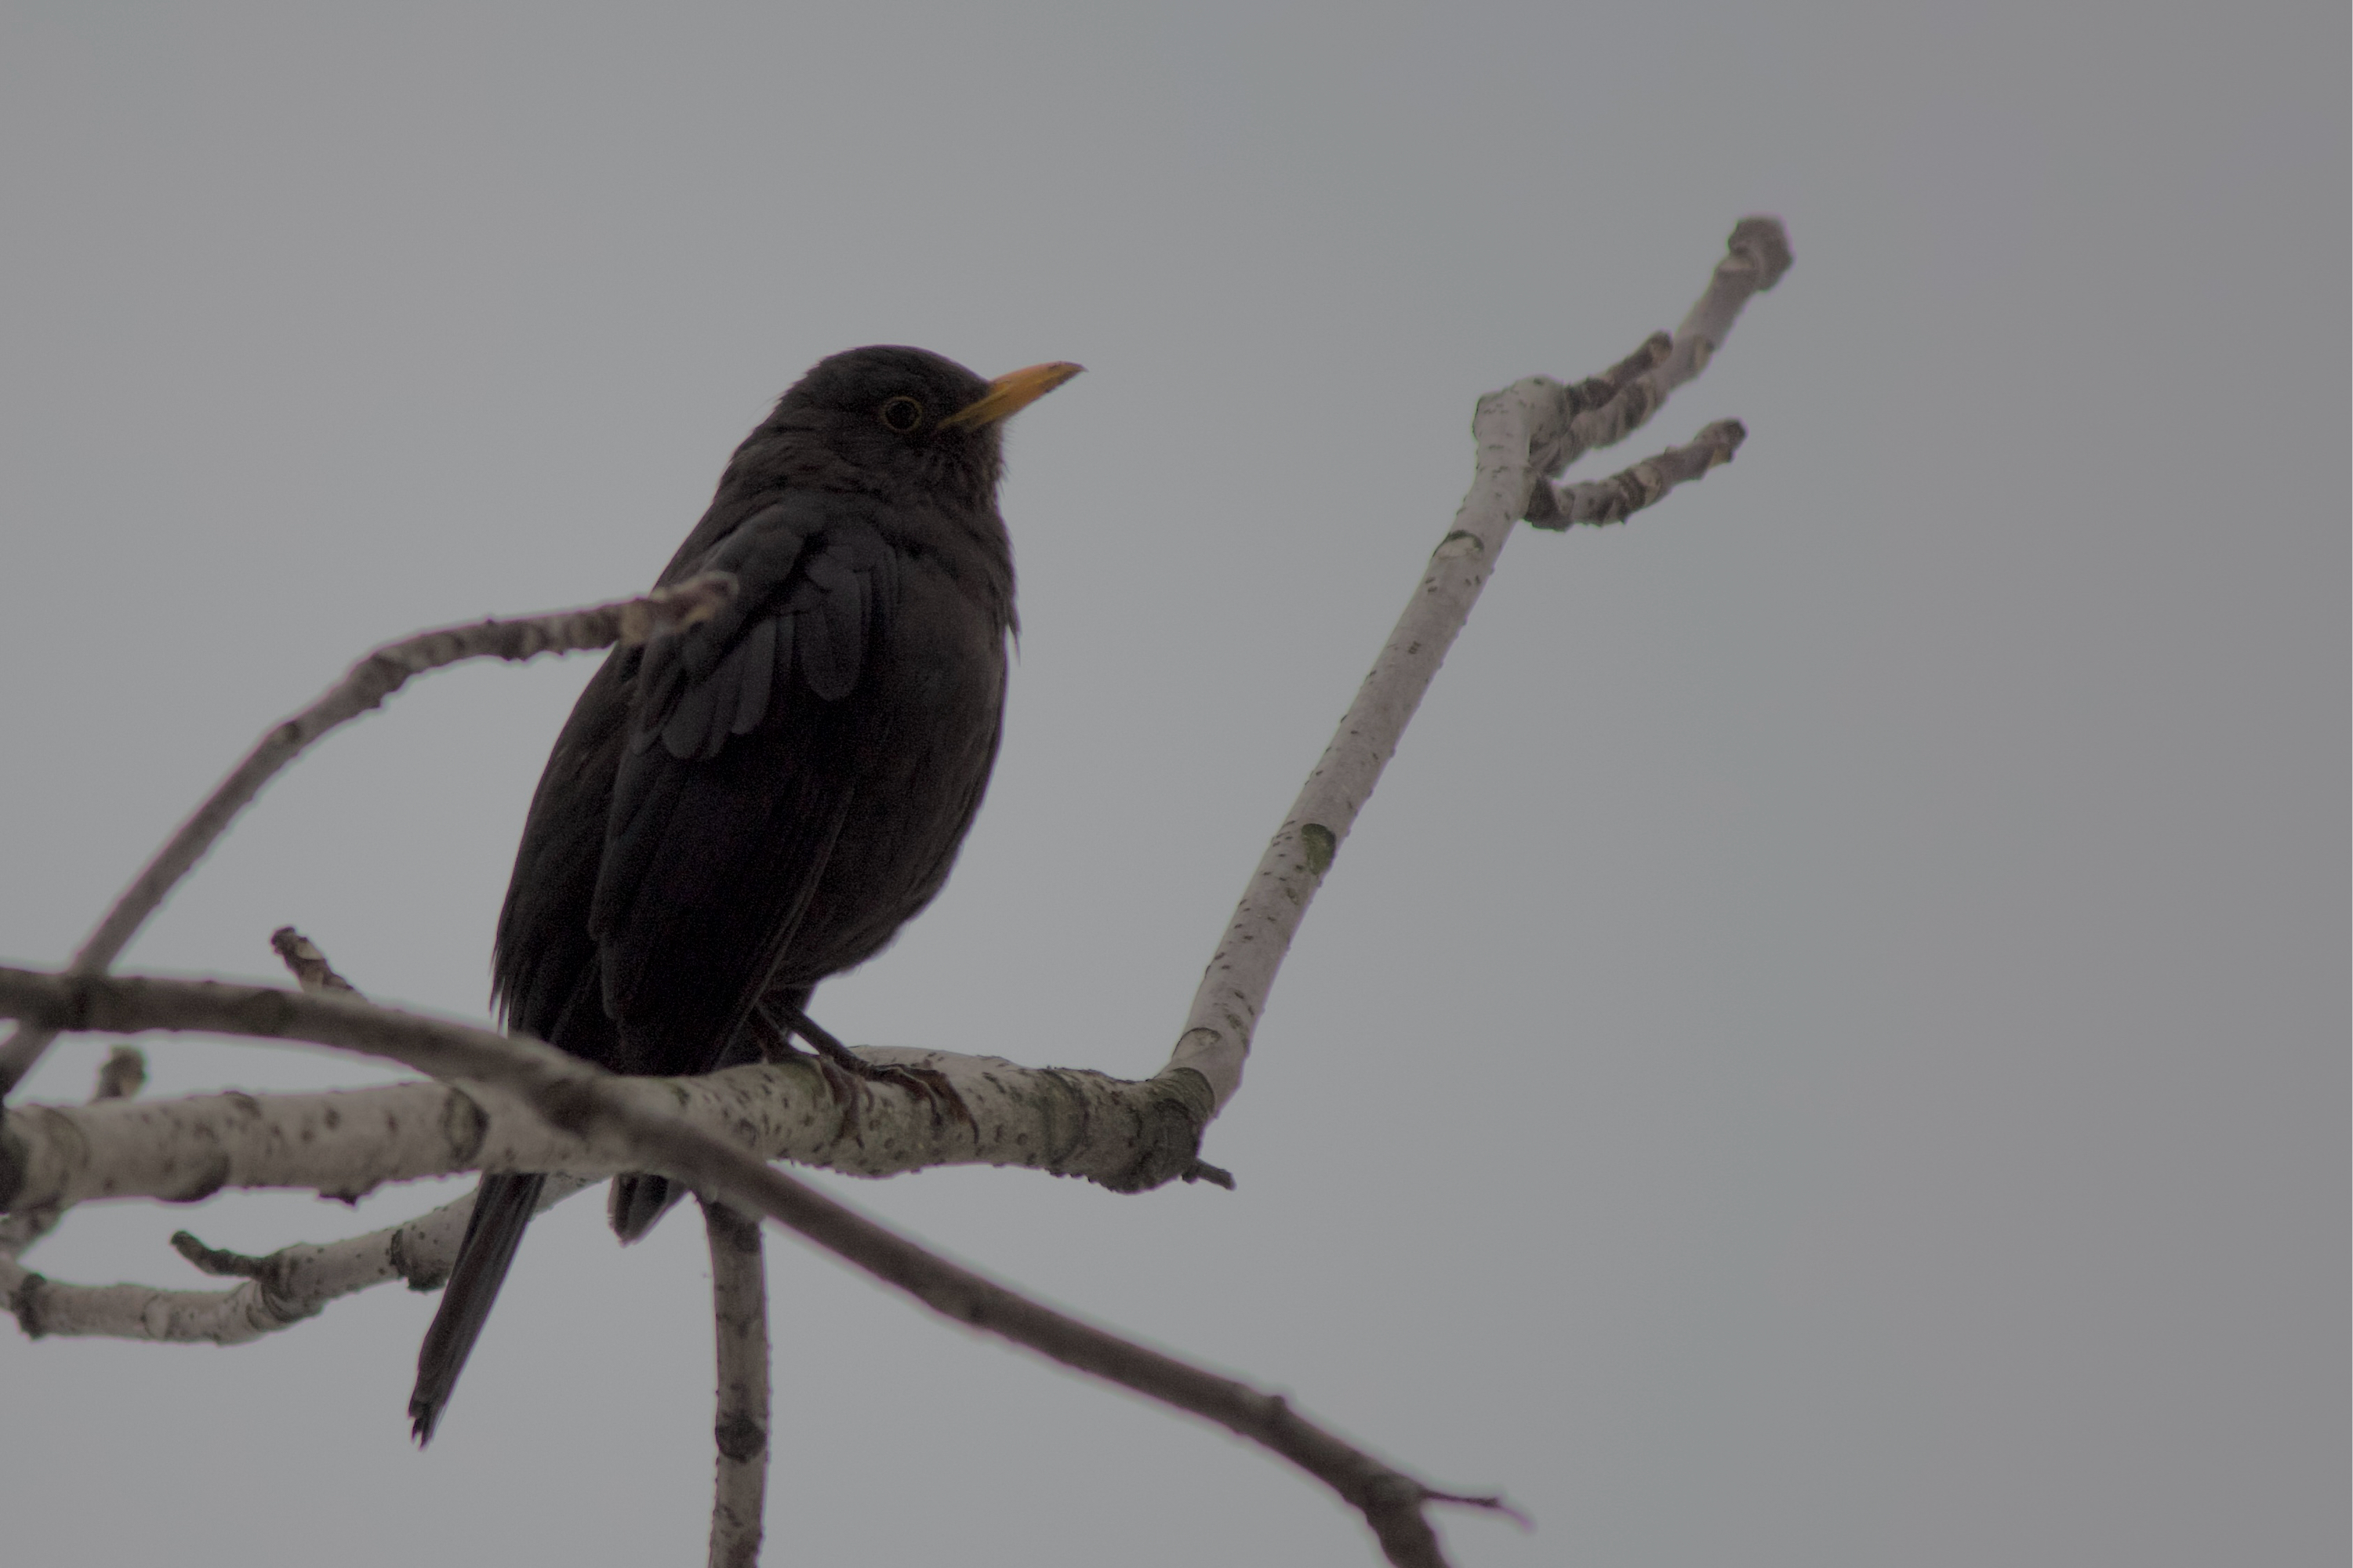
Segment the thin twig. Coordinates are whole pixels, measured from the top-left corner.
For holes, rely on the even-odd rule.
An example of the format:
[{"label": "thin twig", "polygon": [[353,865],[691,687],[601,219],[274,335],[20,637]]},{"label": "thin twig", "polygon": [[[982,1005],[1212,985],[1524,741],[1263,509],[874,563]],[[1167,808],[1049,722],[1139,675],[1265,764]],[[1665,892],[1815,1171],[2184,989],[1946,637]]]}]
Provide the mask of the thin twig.
[{"label": "thin twig", "polygon": [[1704,290],[1675,331],[1669,353],[1624,384],[1619,394],[1604,403],[1581,409],[1572,406],[1561,446],[1540,448],[1538,468],[1548,477],[1555,477],[1587,449],[1616,444],[1641,426],[1675,390],[1702,374],[1722,345],[1744,306],[1754,294],[1772,288],[1793,264],[1786,230],[1777,218],[1752,216],[1737,223]]},{"label": "thin twig", "polygon": [[202,1272],[216,1277],[248,1279],[262,1278],[270,1268],[270,1259],[209,1247],[187,1230],[174,1232],[168,1241],[174,1251]]},{"label": "thin twig", "polygon": [[[726,574],[706,574],[638,598],[522,619],[492,620],[420,633],[372,652],[310,707],[273,727],[132,880],[68,966],[73,973],[102,973],[169,893],[276,773],[322,735],[383,703],[413,677],[467,659],[488,657],[520,662],[544,653],[581,651],[636,642],[706,619],[733,597],[735,582]],[[5,1099],[38,1062],[54,1036],[21,1026],[0,1050],[0,1099]]]},{"label": "thin twig", "polygon": [[1658,334],[1606,374],[1572,386],[1538,376],[1481,398],[1472,422],[1478,468],[1471,488],[1371,670],[1265,851],[1212,955],[1168,1064],[1199,1072],[1211,1091],[1214,1116],[1237,1092],[1253,1033],[1282,960],[1309,905],[1482,590],[1515,521],[1525,515],[1543,481],[1588,448],[1620,439],[1648,419],[1672,391],[1704,369],[1749,297],[1777,281],[1790,263],[1786,236],[1777,219],[1752,216],[1738,223],[1705,290],[1671,341]]},{"label": "thin twig", "polygon": [[270,944],[302,990],[309,993],[340,993],[361,997],[355,986],[335,971],[320,948],[291,925],[280,928],[270,935]]},{"label": "thin twig", "polygon": [[143,1054],[135,1047],[119,1044],[112,1047],[99,1070],[90,1100],[94,1103],[134,1099],[144,1085],[147,1070]]},{"label": "thin twig", "polygon": [[1700,479],[1713,468],[1730,461],[1746,437],[1745,426],[1734,419],[1705,426],[1691,442],[1639,463],[1604,480],[1562,485],[1541,481],[1532,492],[1527,520],[1535,528],[1557,531],[1575,524],[1602,525],[1621,522],[1634,512],[1656,504],[1677,485]]},{"label": "thin twig", "polygon": [[[609,1074],[535,1041],[372,1005],[348,997],[199,982],[36,972],[0,965],[0,1014],[58,1031],[186,1030],[297,1040],[395,1059],[432,1076],[496,1081],[525,1096],[547,1120],[575,1134],[604,1131],[627,1138],[641,1154],[634,1168],[662,1173],[745,1212],[762,1214],[956,1321],[997,1334],[1062,1363],[1226,1426],[1323,1481],[1363,1514],[1398,1568],[1442,1568],[1444,1560],[1422,1505],[1461,1499],[1400,1471],[1302,1417],[1281,1397],[1187,1363],[1054,1310],[940,1257],[686,1121],[657,1098],[631,1094]],[[29,1332],[41,1313],[38,1276],[12,1286],[3,1268],[0,1277]]]},{"label": "thin twig", "polygon": [[711,1568],[754,1568],[759,1554],[769,1447],[770,1363],[762,1234],[758,1224],[725,1205],[704,1200],[702,1207],[712,1263],[717,1377],[715,1421],[716,1474],[708,1561]]},{"label": "thin twig", "polygon": [[[209,1264],[243,1281],[229,1290],[175,1290],[140,1285],[91,1286],[56,1280],[23,1268],[5,1249],[0,1249],[0,1297],[27,1336],[116,1338],[179,1343],[243,1344],[305,1321],[335,1299],[399,1279],[418,1291],[438,1289],[448,1278],[474,1199],[471,1193],[414,1219],[363,1235],[322,1245],[295,1244],[254,1259],[206,1247],[193,1237],[173,1238],[175,1250],[212,1272]],[[542,1211],[590,1184],[580,1178],[552,1177],[542,1189]]]}]

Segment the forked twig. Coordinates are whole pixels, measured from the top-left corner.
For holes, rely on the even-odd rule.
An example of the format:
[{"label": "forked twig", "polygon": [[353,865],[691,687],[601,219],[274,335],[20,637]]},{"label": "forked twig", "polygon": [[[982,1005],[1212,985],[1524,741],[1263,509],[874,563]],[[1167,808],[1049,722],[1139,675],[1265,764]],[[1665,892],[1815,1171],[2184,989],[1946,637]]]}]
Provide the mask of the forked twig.
[{"label": "forked twig", "polygon": [[1777,282],[1791,263],[1787,237],[1778,219],[1749,216],[1737,224],[1706,288],[1672,338],[1658,333],[1605,374],[1571,385],[1536,376],[1481,398],[1472,422],[1478,464],[1472,485],[1346,713],[1266,849],[1204,973],[1168,1066],[1199,1072],[1211,1091],[1215,1115],[1238,1089],[1252,1035],[1282,960],[1303,916],[1520,519],[1614,521],[1732,454],[1737,426],[1713,426],[1696,441],[1597,486],[1550,493],[1546,480],[1587,449],[1620,440],[1648,420],[1672,392],[1704,370],[1749,298]]},{"label": "forked twig", "polygon": [[[706,619],[734,596],[733,577],[714,572],[627,601],[519,619],[497,619],[424,632],[386,646],[361,659],[344,678],[309,707],[273,727],[140,872],[75,954],[68,969],[74,973],[103,973],[154,910],[272,777],[319,738],[384,702],[416,675],[482,656],[521,662],[544,653],[581,651],[635,642]],[[0,1099],[4,1099],[36,1067],[55,1036],[22,1026],[0,1049]]]},{"label": "forked twig", "polygon": [[[669,1176],[739,1210],[765,1215],[953,1320],[1007,1339],[1067,1365],[1224,1426],[1316,1477],[1363,1513],[1398,1568],[1442,1568],[1444,1558],[1421,1508],[1430,1501],[1504,1506],[1430,1487],[1300,1416],[1282,1397],[1204,1370],[1048,1308],[923,1247],[689,1123],[658,1100],[627,1093],[624,1080],[535,1041],[383,1007],[343,995],[155,978],[43,973],[0,965],[0,1014],[59,1032],[182,1030],[302,1041],[397,1060],[433,1077],[496,1082],[524,1095],[544,1118],[569,1131],[600,1130],[627,1139],[644,1154],[642,1168]],[[10,1298],[31,1329],[47,1282],[16,1268]]]}]

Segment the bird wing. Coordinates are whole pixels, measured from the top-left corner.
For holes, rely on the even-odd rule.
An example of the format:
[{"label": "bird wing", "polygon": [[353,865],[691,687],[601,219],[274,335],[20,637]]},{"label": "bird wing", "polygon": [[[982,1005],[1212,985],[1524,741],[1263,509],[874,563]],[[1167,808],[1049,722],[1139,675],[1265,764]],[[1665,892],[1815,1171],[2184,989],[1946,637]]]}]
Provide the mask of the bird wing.
[{"label": "bird wing", "polygon": [[897,598],[897,558],[850,498],[802,493],[759,510],[713,547],[695,569],[734,573],[740,591],[728,607],[704,623],[650,643],[642,653],[588,920],[599,955],[605,1009],[618,1026],[618,1069],[675,1074],[708,1070],[743,1021],[815,891],[886,719],[855,700]]},{"label": "bird wing", "polygon": [[617,761],[626,751],[630,702],[641,650],[628,647],[614,650],[584,689],[553,748],[535,791],[500,916],[493,950],[493,999],[509,1026],[592,1059],[604,1060],[610,1051],[596,1037],[610,1037],[596,971],[596,947],[583,918],[596,884]]}]

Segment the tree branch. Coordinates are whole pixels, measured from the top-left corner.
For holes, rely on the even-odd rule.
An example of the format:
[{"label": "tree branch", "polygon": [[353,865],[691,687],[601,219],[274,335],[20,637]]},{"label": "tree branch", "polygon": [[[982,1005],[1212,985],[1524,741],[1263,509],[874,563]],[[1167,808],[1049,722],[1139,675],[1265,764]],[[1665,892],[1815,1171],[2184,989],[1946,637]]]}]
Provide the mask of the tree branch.
[{"label": "tree branch", "polygon": [[[0,1300],[5,1300],[11,1288],[5,1281],[5,1272],[22,1253],[57,1226],[69,1205],[59,1201],[34,1202],[19,1205],[0,1200]],[[144,1057],[134,1046],[116,1045],[96,1074],[90,1102],[131,1100],[143,1088],[146,1073]],[[5,1123],[0,1123],[0,1169],[5,1169],[9,1146]]]},{"label": "tree branch", "polygon": [[712,1261],[718,1393],[713,1433],[717,1449],[715,1489],[708,1561],[711,1568],[755,1568],[763,1532],[762,1521],[769,1444],[770,1364],[762,1238],[759,1225],[726,1205],[704,1200],[702,1207]]},{"label": "tree branch", "polygon": [[[28,1105],[0,1111],[0,1213],[124,1197],[193,1203],[223,1189],[301,1189],[352,1202],[383,1183],[491,1169],[605,1177],[633,1170],[629,1148],[556,1131],[497,1084],[428,1081],[328,1093],[253,1096],[240,1092],[91,1107]],[[874,1177],[944,1164],[1019,1166],[1084,1178],[1123,1193],[1155,1184],[1143,1177],[1187,1156],[1208,1113],[1207,1097],[1194,1075],[1171,1073],[1138,1083],[1083,1069],[1029,1068],[999,1058],[915,1050],[860,1047],[868,1059],[915,1068],[958,1097],[968,1117],[942,1117],[938,1096],[899,1083],[861,1084],[854,1117],[831,1082],[807,1062],[750,1065],[689,1079],[628,1079],[619,1090],[674,1105],[690,1121],[760,1155]],[[288,926],[270,940],[308,994],[360,997],[313,943]],[[243,993],[251,1001],[283,994],[259,986]]]},{"label": "tree branch", "polygon": [[1559,532],[1573,524],[1604,525],[1621,521],[1636,511],[1655,504],[1679,484],[1702,479],[1712,468],[1729,461],[1746,437],[1745,427],[1736,420],[1723,420],[1704,427],[1690,444],[1669,449],[1603,480],[1565,485],[1539,482],[1532,492],[1527,520],[1535,528]]},{"label": "tree branch", "polygon": [[[470,1194],[403,1224],[324,1245],[297,1244],[255,1259],[210,1248],[184,1232],[173,1238],[175,1249],[207,1271],[241,1277],[243,1283],[224,1290],[170,1290],[141,1285],[86,1286],[53,1280],[22,1268],[9,1250],[0,1247],[0,1294],[27,1336],[121,1338],[167,1342],[245,1343],[307,1319],[340,1297],[398,1279],[418,1291],[438,1289],[453,1266],[474,1197]],[[584,1178],[554,1177],[544,1185],[540,1208],[543,1209],[591,1184]]]},{"label": "tree branch", "polygon": [[[628,1168],[663,1173],[743,1211],[764,1215],[955,1321],[994,1333],[1067,1365],[1224,1426],[1316,1477],[1365,1515],[1392,1562],[1403,1568],[1442,1568],[1443,1557],[1421,1508],[1432,1500],[1504,1509],[1499,1499],[1468,1499],[1428,1486],[1303,1418],[1281,1397],[1206,1371],[1054,1310],[929,1251],[691,1124],[659,1099],[632,1093],[632,1084],[535,1041],[383,1008],[340,994],[311,994],[212,983],[37,972],[0,966],[0,1014],[58,1032],[182,1030],[297,1040],[399,1060],[429,1075],[500,1083],[559,1128],[585,1137],[615,1136],[637,1151]],[[290,1300],[269,1300],[263,1279],[249,1279],[212,1303],[201,1334],[141,1287],[90,1288],[85,1306],[123,1337],[242,1339],[281,1326]],[[0,1268],[0,1283],[28,1332],[41,1331],[58,1288],[8,1261]]]},{"label": "tree branch", "polygon": [[[1214,1116],[1236,1093],[1255,1026],[1278,971],[1310,903],[1487,579],[1514,523],[1526,515],[1542,481],[1588,448],[1619,440],[1646,421],[1675,389],[1703,371],[1749,297],[1777,281],[1791,262],[1786,236],[1778,219],[1752,216],[1738,223],[1704,292],[1670,341],[1658,334],[1606,375],[1572,386],[1538,376],[1481,398],[1472,421],[1478,465],[1472,485],[1358,693],[1264,853],[1205,972],[1168,1067],[1198,1071],[1210,1089]],[[1642,479],[1627,493],[1658,499],[1675,480]],[[1729,458],[1730,445],[1702,437],[1717,462]],[[1577,497],[1567,507],[1547,497],[1562,513],[1602,501]],[[1671,452],[1628,473],[1641,474],[1678,456]]]},{"label": "tree branch", "polygon": [[[69,968],[76,973],[102,973],[178,882],[211,847],[266,784],[315,740],[381,704],[415,676],[471,658],[488,657],[520,662],[547,652],[573,652],[636,642],[706,619],[733,598],[736,587],[731,575],[712,573],[632,599],[522,619],[493,620],[424,632],[386,646],[360,660],[344,679],[309,707],[272,728],[134,879],[75,955]],[[20,1027],[0,1049],[0,1100],[33,1069],[55,1037],[37,1028]]]},{"label": "tree branch", "polygon": [[[551,1129],[518,1096],[494,1083],[424,1081],[341,1091],[257,1096],[238,1092],[65,1107],[29,1103],[0,1111],[0,1212],[127,1197],[192,1203],[226,1189],[296,1189],[353,1201],[381,1184],[480,1170],[551,1172],[594,1179],[638,1169],[626,1142]],[[693,1124],[760,1155],[874,1177],[951,1163],[1018,1166],[1085,1178],[1121,1192],[1136,1190],[1136,1169],[1187,1147],[1206,1110],[1206,1096],[1189,1074],[1134,1082],[1078,1068],[1029,1068],[999,1058],[864,1047],[862,1057],[935,1071],[972,1111],[971,1121],[942,1117],[933,1099],[899,1084],[863,1084],[854,1127],[817,1069],[803,1062],[748,1065],[694,1079],[627,1079],[615,1091],[673,1109]],[[264,987],[221,987],[257,999],[283,994]]]}]

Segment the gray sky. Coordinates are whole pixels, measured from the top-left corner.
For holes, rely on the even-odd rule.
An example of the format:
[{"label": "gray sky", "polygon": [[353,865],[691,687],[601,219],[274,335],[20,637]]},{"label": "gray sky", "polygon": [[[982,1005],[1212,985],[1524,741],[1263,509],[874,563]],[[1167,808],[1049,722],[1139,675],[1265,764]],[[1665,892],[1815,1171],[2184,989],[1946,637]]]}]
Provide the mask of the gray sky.
[{"label": "gray sky", "polygon": [[[1097,5],[694,8],[0,8],[1,954],[59,962],[153,846],[259,732],[375,643],[427,624],[615,596],[651,579],[765,404],[822,353],[870,341],[919,342],[988,373],[1068,357],[1092,373],[1019,419],[1008,489],[1027,626],[997,783],[949,891],[891,952],[818,997],[837,1033],[1141,1074],[1164,1058],[1217,931],[1462,492],[1473,397],[1526,374],[1588,374],[1681,316],[1743,213],[1782,215],[1798,265],[1624,458],[1735,415],[1752,431],[1737,462],[1623,529],[1517,538],[1308,921],[1208,1155],[1242,1184],[1125,1198],[1026,1173],[948,1172],[836,1189],[1051,1300],[1260,1380],[1441,1482],[1505,1488],[1541,1525],[1447,1520],[1462,1563],[2341,1563],[2347,1521],[2348,16],[2314,5],[1255,6],[1194,2],[1145,18]],[[0,1338],[0,1506],[12,1562],[693,1562],[710,1485],[709,1328],[700,1227],[675,1222],[622,1253],[586,1199],[539,1223],[434,1448],[412,1450],[402,1409],[430,1298],[387,1289],[236,1352]],[[781,1239],[770,1264],[779,1359],[769,1563],[1364,1564],[1370,1542],[1335,1502],[1240,1444],[954,1330]],[[131,952],[132,967],[276,978],[266,933],[291,921],[379,997],[480,1016],[491,927],[532,782],[589,660],[434,676],[279,783]],[[163,1244],[175,1226],[248,1252],[391,1222],[456,1187],[333,1205],[287,1196],[80,1213],[27,1261],[63,1279],[201,1283]],[[317,1053],[158,1040],[151,1093],[365,1083],[388,1075]],[[104,1042],[59,1050],[31,1092],[79,1098]]]}]

